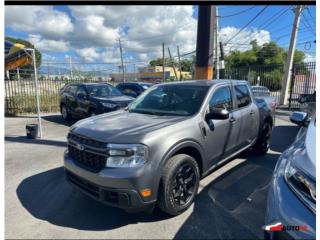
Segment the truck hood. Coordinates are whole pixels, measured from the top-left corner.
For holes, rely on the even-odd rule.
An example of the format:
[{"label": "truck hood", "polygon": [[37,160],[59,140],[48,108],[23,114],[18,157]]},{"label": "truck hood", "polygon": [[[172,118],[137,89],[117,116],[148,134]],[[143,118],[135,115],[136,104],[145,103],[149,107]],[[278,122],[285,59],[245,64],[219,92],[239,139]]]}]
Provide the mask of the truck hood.
[{"label": "truck hood", "polygon": [[92,117],[79,121],[72,126],[70,130],[74,133],[81,135],[100,141],[108,143],[137,143],[142,141],[143,137],[147,134],[164,127],[177,123],[186,119],[186,117],[174,116],[160,116],[144,114],[135,113],[131,113],[123,110],[113,112],[99,115]]}]

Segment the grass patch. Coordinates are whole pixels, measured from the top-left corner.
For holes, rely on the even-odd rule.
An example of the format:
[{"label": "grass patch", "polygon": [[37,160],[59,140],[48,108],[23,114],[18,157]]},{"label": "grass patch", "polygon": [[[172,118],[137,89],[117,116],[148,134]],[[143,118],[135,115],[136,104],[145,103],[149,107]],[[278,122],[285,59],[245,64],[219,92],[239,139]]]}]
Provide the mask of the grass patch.
[{"label": "grass patch", "polygon": [[[26,113],[37,113],[37,107],[36,96],[21,96],[17,96],[6,97],[5,100],[5,114],[8,115],[14,115]],[[59,98],[57,94],[51,94],[49,95],[41,95],[40,98],[40,111],[43,112],[55,112],[59,111]]]}]

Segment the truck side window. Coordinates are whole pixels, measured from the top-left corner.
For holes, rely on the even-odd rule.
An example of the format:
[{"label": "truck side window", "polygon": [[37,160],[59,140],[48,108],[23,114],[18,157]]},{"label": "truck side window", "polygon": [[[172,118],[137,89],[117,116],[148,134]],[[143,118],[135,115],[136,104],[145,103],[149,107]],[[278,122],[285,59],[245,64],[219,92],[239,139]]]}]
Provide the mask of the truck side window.
[{"label": "truck side window", "polygon": [[221,87],[214,92],[212,97],[210,101],[210,105],[216,108],[225,109],[229,110],[228,111],[232,110],[233,106],[232,105],[232,97],[231,92],[229,87]]},{"label": "truck side window", "polygon": [[251,99],[248,87],[247,85],[236,85],[235,88],[235,92],[237,100],[237,104],[238,108],[241,108],[247,106],[251,103]]}]

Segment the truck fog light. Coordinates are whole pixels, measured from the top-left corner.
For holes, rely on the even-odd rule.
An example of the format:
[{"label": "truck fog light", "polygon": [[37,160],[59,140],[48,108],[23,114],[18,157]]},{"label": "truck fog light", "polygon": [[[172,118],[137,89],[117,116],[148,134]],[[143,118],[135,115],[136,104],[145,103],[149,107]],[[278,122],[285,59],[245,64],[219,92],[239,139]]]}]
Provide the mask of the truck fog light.
[{"label": "truck fog light", "polygon": [[141,191],[140,192],[141,196],[143,197],[147,197],[151,196],[151,189],[145,189]]}]

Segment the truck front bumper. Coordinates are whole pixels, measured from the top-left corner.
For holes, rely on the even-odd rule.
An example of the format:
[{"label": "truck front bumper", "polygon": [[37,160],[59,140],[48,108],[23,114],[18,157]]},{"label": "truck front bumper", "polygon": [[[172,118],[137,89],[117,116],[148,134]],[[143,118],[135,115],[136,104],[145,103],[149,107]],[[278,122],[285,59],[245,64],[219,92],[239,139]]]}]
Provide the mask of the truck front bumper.
[{"label": "truck front bumper", "polygon": [[149,197],[144,198],[143,199],[139,193],[141,189],[139,187],[145,184],[140,182],[143,181],[142,173],[142,169],[104,169],[97,173],[91,172],[81,167],[65,152],[64,157],[64,163],[65,175],[68,182],[80,191],[93,198],[108,205],[129,210],[132,209],[144,209],[153,205],[156,201],[154,194]]}]

